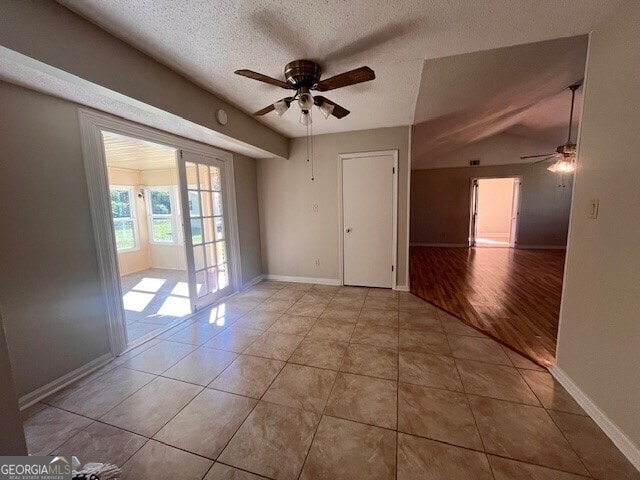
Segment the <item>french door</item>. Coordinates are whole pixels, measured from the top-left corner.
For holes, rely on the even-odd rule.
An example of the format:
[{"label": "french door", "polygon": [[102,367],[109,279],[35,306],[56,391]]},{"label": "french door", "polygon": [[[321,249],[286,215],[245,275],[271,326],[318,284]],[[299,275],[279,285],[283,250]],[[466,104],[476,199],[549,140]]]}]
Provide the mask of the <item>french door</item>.
[{"label": "french door", "polygon": [[211,156],[180,150],[179,154],[178,169],[180,181],[180,191],[185,239],[187,269],[189,281],[189,292],[193,311],[199,310],[213,303],[230,293],[227,224],[227,218],[224,162]]}]

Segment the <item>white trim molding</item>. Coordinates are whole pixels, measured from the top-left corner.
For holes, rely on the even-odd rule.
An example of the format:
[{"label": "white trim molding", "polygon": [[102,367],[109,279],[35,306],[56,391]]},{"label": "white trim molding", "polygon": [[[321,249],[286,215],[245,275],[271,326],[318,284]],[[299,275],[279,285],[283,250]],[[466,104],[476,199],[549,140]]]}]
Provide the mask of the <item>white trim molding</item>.
[{"label": "white trim molding", "polygon": [[518,249],[531,249],[552,250],[564,250],[568,247],[564,245],[516,245],[515,248]]},{"label": "white trim molding", "polygon": [[409,291],[410,281],[410,277],[409,273],[410,267],[410,257],[409,253],[411,226],[411,180],[412,170],[411,166],[412,162],[412,148],[413,126],[408,127],[408,144],[407,163],[406,198],[406,245],[405,276],[405,284],[407,287],[407,291]]},{"label": "white trim molding", "polygon": [[552,375],[567,391],[574,399],[611,440],[622,453],[633,465],[636,469],[640,470],[640,448],[633,443],[622,431],[593,401],[588,395],[584,393],[562,369],[556,365],[549,367],[549,371]]},{"label": "white trim molding", "polygon": [[259,283],[266,278],[264,274],[260,274],[242,285],[242,290],[245,290]]},{"label": "white trim molding", "polygon": [[393,289],[393,290],[398,291],[405,292],[409,292],[410,290],[409,286],[400,285],[402,286],[400,286],[396,285]]},{"label": "white trim molding", "polygon": [[[438,247],[461,248],[477,248],[479,247],[471,247],[467,244],[431,243],[410,243],[410,247]],[[504,248],[529,249],[557,250],[563,250],[567,248],[566,246],[546,245],[516,245],[515,247],[511,247],[507,245],[503,245]],[[480,248],[485,248],[485,246],[481,246]]]},{"label": "white trim molding", "polygon": [[112,355],[119,355],[127,348],[127,334],[125,313],[123,304],[116,244],[113,229],[109,191],[108,175],[101,131],[102,122],[106,116],[80,109],[79,114],[83,158],[88,189],[90,207],[101,281],[102,292],[106,307],[109,326],[109,338]]},{"label": "white trim molding", "polygon": [[297,283],[313,284],[330,285],[337,286],[341,285],[341,281],[337,279],[319,278],[307,277],[287,276],[279,275],[266,274],[262,277],[267,280],[268,280]]},{"label": "white trim molding", "polygon": [[468,244],[459,244],[437,243],[410,243],[410,247],[440,247],[461,248],[470,248]]},{"label": "white trim molding", "polygon": [[49,383],[19,398],[18,403],[21,410],[25,409],[82,378],[92,373],[110,362],[114,357],[111,353],[107,353]]}]

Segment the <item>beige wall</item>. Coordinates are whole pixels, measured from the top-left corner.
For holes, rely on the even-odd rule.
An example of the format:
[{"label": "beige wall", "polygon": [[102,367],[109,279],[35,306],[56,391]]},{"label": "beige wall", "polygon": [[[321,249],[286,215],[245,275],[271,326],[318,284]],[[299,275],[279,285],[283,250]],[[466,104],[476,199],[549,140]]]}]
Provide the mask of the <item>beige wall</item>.
[{"label": "beige wall", "polygon": [[[153,106],[280,156],[287,156],[289,140],[248,115],[118,39],[52,0],[26,1],[2,1],[2,13],[0,17],[0,45],[132,98]],[[221,107],[227,111],[229,120],[226,126],[220,125],[215,119],[215,113]]]},{"label": "beige wall", "polygon": [[479,184],[478,207],[478,218],[477,229],[478,235],[487,238],[509,238],[511,227],[511,219],[514,188],[514,180],[511,178],[503,179],[480,179]]},{"label": "beige wall", "polygon": [[482,158],[483,164],[477,167],[462,166],[450,168],[436,168],[411,171],[411,244],[438,244],[467,245],[469,232],[470,198],[471,179],[475,177],[498,177],[521,176],[520,211],[517,240],[519,246],[565,246],[566,242],[571,202],[572,175],[559,176],[546,170],[548,164],[515,163],[511,164],[483,165],[486,158],[492,158],[499,164],[525,153],[524,147],[531,143],[527,140],[519,143],[516,136],[500,136],[494,139],[478,142],[446,156],[449,165],[468,165],[469,159]]},{"label": "beige wall", "polygon": [[0,82],[0,109],[5,120],[0,129],[2,156],[0,163],[0,216],[2,223],[0,230],[0,294],[8,346],[14,370],[17,394],[22,396],[110,352],[106,310],[102,296],[81,148],[77,105],[8,84]]},{"label": "beige wall", "polygon": [[257,181],[257,160],[238,154],[234,154],[234,171],[238,220],[239,241],[240,245],[242,274],[242,285],[245,285],[262,274],[262,267],[259,210],[258,204]]},{"label": "beige wall", "polygon": [[[151,268],[155,268],[179,270],[186,270],[186,262],[185,249],[184,245],[165,245],[148,243],[149,259],[149,264]],[[167,169],[144,170],[140,172],[140,177],[142,185],[147,186],[165,186],[178,185],[179,181],[176,167]],[[146,217],[147,214],[145,209],[145,223],[147,222]]]},{"label": "beige wall", "polygon": [[[506,133],[501,133],[468,144],[444,154],[436,156],[422,156],[419,162],[412,161],[412,169],[419,169],[461,167],[468,167],[471,160],[480,160],[482,166],[524,163],[530,163],[530,160],[520,160],[521,156],[535,155],[550,152],[554,152],[557,146],[551,143],[522,136]],[[413,145],[419,144],[430,140],[416,138],[416,135],[425,135],[414,130]]]},{"label": "beige wall", "polygon": [[[409,126],[314,136],[314,156],[315,180],[311,182],[311,170],[306,158],[306,138],[292,139],[289,159],[258,160],[258,185],[263,269],[264,273],[275,275],[339,280],[339,214],[338,154],[384,150],[399,150],[398,251],[398,285],[406,285],[406,267],[407,183]],[[313,212],[313,204],[318,204],[318,213]],[[314,259],[320,259],[320,266],[314,266]]]},{"label": "beige wall", "polygon": [[[184,245],[164,245],[150,243],[148,223],[148,214],[145,200],[135,196],[139,246],[138,250],[118,253],[119,266],[121,275],[126,275],[151,268],[155,268],[179,270],[186,270],[186,262]],[[108,172],[110,185],[134,186],[138,190],[147,186],[163,186],[178,185],[177,169],[136,170],[108,167]]]},{"label": "beige wall", "polygon": [[27,449],[23,430],[21,417],[19,412],[12,368],[6,341],[4,326],[1,309],[0,310],[0,384],[2,387],[2,394],[0,394],[0,425],[2,425],[2,437],[0,443],[0,456],[27,455]]},{"label": "beige wall", "polygon": [[147,218],[147,214],[144,200],[137,197],[137,194],[142,186],[141,172],[136,170],[108,167],[108,172],[109,184],[113,186],[129,186],[134,188],[134,200],[136,208],[135,213],[138,232],[138,247],[135,251],[118,252],[118,259],[120,274],[125,275],[140,271],[145,270],[151,267],[149,256],[149,236]]},{"label": "beige wall", "polygon": [[[560,323],[557,364],[596,405],[611,420],[635,443],[636,449],[640,447],[640,416],[637,409],[640,396],[640,145],[640,48],[640,4],[628,1],[625,7],[594,31],[591,38],[585,90],[585,100],[579,149],[579,162],[576,177]],[[592,198],[599,198],[600,210],[597,219],[588,219],[589,205]]]}]

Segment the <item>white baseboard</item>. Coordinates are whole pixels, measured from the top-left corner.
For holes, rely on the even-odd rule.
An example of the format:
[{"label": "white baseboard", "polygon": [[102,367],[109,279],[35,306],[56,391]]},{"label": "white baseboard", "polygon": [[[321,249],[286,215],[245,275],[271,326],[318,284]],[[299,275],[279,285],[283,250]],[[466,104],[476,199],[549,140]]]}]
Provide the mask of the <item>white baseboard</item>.
[{"label": "white baseboard", "polygon": [[636,469],[640,470],[640,448],[633,443],[612,420],[609,419],[598,407],[573,381],[560,367],[554,365],[549,368],[549,371],[553,376],[571,395],[584,410],[612,441],[628,460],[633,464]]},{"label": "white baseboard", "polygon": [[285,276],[279,275],[265,274],[263,279],[277,281],[299,283],[307,283],[327,285],[333,285],[337,286],[341,285],[339,279],[316,278],[308,277]]},{"label": "white baseboard", "polygon": [[460,248],[462,247],[467,248],[470,246],[467,244],[463,244],[443,243],[410,243],[410,246],[425,247],[443,247]]},{"label": "white baseboard", "polygon": [[567,246],[557,245],[516,245],[515,248],[522,249],[533,249],[554,250],[566,250]]},{"label": "white baseboard", "polygon": [[410,291],[408,286],[396,285],[396,286],[393,290],[405,292],[409,292]]},{"label": "white baseboard", "polygon": [[[460,248],[469,248],[468,244],[437,243],[410,243],[410,246],[415,247],[437,247]],[[516,245],[515,248],[522,249],[533,249],[556,250],[565,250],[567,246],[557,245]]]},{"label": "white baseboard", "polygon": [[19,398],[18,403],[21,410],[25,409],[76,381],[100,368],[113,359],[114,357],[110,352],[99,357],[77,369],[64,375],[61,377]]},{"label": "white baseboard", "polygon": [[251,287],[251,286],[255,285],[265,279],[265,275],[264,274],[260,274],[244,284],[243,283],[242,290],[244,290]]}]

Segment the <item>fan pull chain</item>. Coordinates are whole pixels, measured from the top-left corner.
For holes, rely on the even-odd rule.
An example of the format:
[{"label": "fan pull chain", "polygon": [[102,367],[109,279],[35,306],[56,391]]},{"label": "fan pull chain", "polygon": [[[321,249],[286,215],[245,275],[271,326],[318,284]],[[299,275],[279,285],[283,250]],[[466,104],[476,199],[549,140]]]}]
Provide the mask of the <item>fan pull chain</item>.
[{"label": "fan pull chain", "polygon": [[313,149],[313,127],[311,123],[311,125],[307,124],[306,126],[307,132],[306,139],[307,161],[311,166],[311,181],[315,181],[314,174]]},{"label": "fan pull chain", "polygon": [[310,127],[311,134],[310,137],[310,141],[311,147],[310,145],[311,157],[311,180],[313,181],[315,180],[314,175],[314,161],[313,140],[313,124],[311,124]]}]

